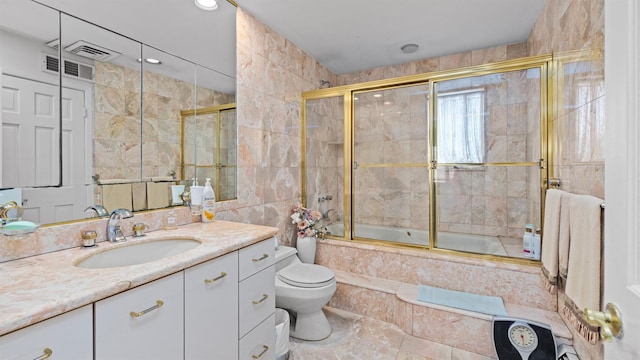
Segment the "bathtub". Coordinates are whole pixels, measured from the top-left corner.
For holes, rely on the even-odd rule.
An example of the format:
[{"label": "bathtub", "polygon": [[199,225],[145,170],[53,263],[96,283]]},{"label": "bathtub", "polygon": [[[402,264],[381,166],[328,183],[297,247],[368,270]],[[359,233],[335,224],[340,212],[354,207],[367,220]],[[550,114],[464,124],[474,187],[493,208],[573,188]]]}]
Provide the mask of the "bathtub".
[{"label": "bathtub", "polygon": [[[448,232],[438,232],[437,243],[438,248],[461,251],[476,253],[506,256],[507,253],[499,238],[495,236],[489,236]],[[363,224],[355,224],[354,237],[417,245],[429,245],[429,230],[424,230],[399,228],[387,226]],[[343,224],[334,223],[327,226],[328,232],[337,236],[344,235]]]}]

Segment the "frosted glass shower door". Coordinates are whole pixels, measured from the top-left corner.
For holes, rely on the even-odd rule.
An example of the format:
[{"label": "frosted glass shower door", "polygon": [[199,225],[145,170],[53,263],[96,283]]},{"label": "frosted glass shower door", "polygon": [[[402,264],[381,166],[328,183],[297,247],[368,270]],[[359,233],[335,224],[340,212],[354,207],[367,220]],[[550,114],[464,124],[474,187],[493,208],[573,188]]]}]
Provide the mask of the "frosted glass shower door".
[{"label": "frosted glass shower door", "polygon": [[428,127],[428,108],[429,86],[425,84],[359,92],[354,94],[353,155],[353,204],[352,208],[353,220],[353,238],[380,240],[419,246],[429,246],[429,206]]}]

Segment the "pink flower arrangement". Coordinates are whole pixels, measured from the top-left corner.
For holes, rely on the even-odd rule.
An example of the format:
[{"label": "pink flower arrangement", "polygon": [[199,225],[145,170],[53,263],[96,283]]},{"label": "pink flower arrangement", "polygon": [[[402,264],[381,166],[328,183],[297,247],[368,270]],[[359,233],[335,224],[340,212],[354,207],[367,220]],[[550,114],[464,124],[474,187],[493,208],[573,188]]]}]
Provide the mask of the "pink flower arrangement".
[{"label": "pink flower arrangement", "polygon": [[292,224],[297,225],[297,233],[298,237],[318,237],[323,238],[326,233],[327,229],[318,223],[323,217],[319,211],[306,209],[299,202],[292,210],[292,216],[291,214]]}]

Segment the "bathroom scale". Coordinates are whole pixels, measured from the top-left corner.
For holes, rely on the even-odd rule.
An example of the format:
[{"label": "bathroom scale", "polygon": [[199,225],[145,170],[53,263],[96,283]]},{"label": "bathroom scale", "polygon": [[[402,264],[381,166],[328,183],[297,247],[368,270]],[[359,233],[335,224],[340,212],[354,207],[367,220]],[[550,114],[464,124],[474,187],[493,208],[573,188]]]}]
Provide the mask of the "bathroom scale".
[{"label": "bathroom scale", "polygon": [[493,318],[493,336],[496,353],[499,360],[557,360],[556,344],[554,335],[550,326],[530,320],[510,317],[497,316]]}]

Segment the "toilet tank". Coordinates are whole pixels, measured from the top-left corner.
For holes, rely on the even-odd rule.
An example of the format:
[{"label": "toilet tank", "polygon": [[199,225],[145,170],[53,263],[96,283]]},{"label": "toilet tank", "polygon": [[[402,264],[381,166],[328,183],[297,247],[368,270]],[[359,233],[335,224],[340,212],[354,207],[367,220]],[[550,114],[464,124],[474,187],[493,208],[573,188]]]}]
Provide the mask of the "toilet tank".
[{"label": "toilet tank", "polygon": [[297,256],[297,249],[292,247],[280,245],[276,250],[275,254],[276,266],[276,272],[283,268],[287,266],[296,262],[300,262]]}]

